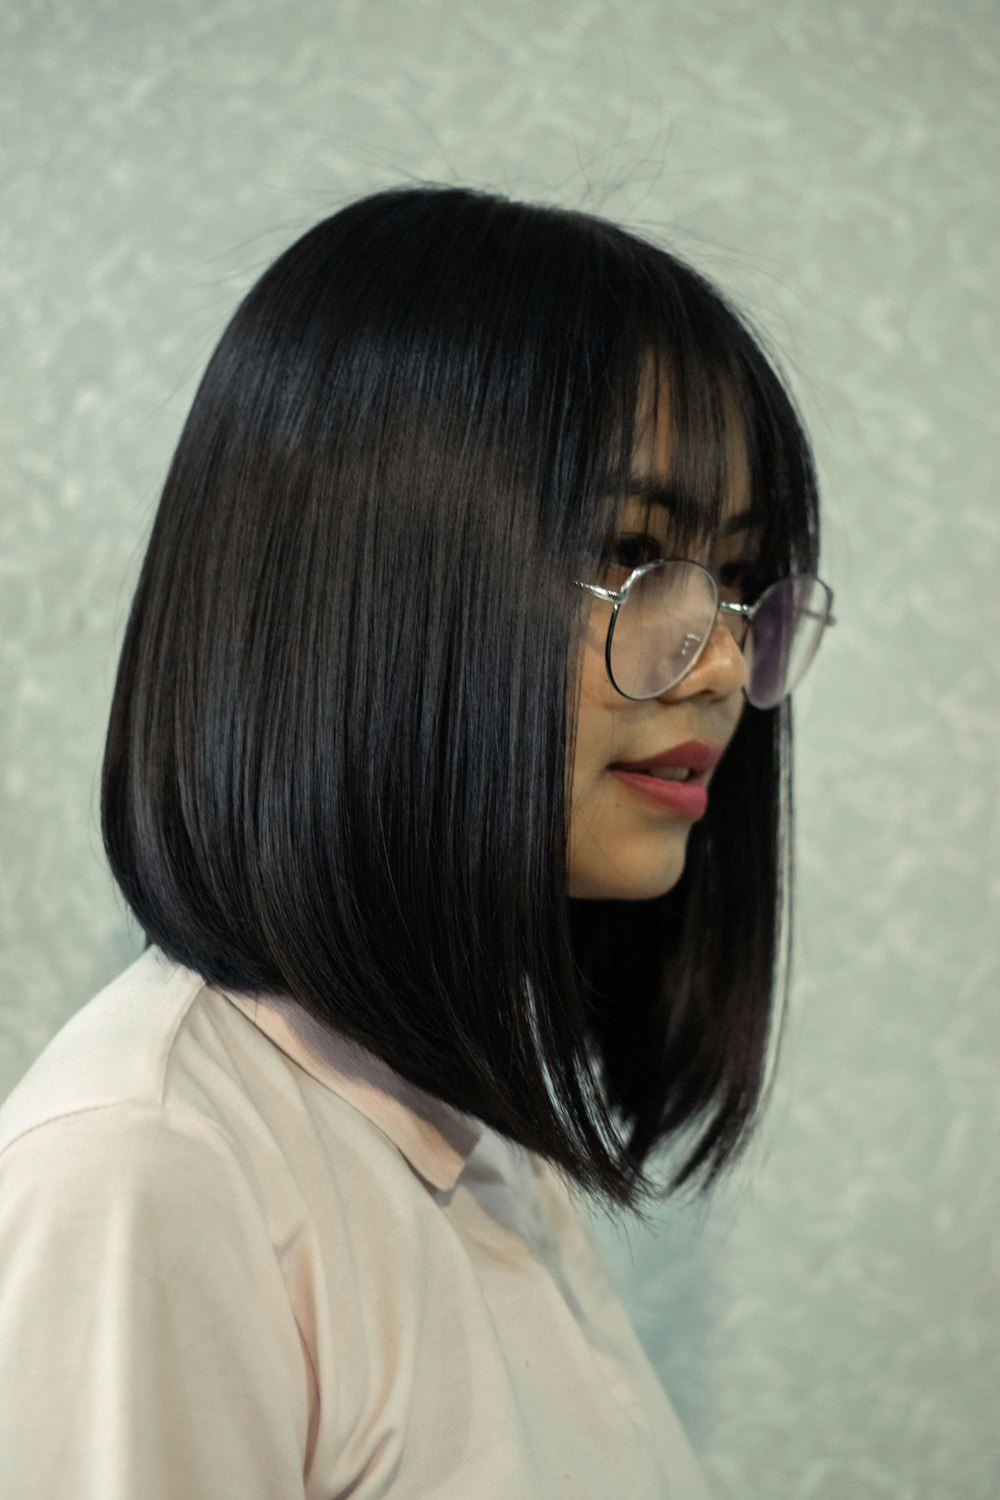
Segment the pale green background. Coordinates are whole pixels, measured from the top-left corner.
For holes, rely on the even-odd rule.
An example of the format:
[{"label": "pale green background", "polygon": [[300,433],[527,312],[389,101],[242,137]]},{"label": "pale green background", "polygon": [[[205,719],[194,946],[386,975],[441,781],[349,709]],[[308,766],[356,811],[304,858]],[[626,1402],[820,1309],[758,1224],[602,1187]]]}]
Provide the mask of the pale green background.
[{"label": "pale green background", "polygon": [[598,1224],[628,1307],[721,1500],[867,1500],[876,1497],[993,1500],[999,1492],[997,1251],[997,686],[998,125],[1000,16],[995,0],[776,3],[772,0],[454,0],[281,3],[268,0],[7,4],[0,14],[2,401],[0,405],[0,700],[3,704],[0,827],[0,1098],[66,1018],[140,951],[103,861],[97,815],[98,771],[117,651],[159,487],[204,363],[249,282],[306,227],[358,194],[411,178],[470,184],[603,212],[671,244],[731,290],[775,338],[814,436],[826,498],[823,562],[840,618],[798,699],[799,879],[792,1019],[770,1116],[746,1164],[707,1209],[670,1204],[654,1236]]}]

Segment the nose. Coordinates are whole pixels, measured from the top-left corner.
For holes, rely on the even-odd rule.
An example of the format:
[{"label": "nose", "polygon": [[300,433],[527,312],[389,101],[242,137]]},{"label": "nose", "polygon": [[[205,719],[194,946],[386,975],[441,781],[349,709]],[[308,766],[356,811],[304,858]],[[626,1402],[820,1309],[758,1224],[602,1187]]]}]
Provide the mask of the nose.
[{"label": "nose", "polygon": [[[748,684],[750,663],[747,655],[740,647],[726,613],[719,611],[710,636],[697,659],[685,677],[662,695],[665,700],[672,702],[701,693],[709,693],[716,698],[728,698]],[[748,653],[750,644],[748,639],[745,644]]]}]

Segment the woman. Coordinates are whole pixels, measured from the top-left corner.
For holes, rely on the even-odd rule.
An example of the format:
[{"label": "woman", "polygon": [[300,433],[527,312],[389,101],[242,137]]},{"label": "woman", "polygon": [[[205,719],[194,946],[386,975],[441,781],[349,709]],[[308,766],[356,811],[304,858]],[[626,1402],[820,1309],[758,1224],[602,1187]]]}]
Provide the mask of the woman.
[{"label": "woman", "polygon": [[[705,1192],[747,1143],[762,1094],[790,874],[790,694],[830,624],[831,593],[819,579],[815,473],[801,423],[759,343],[716,291],[678,259],[595,217],[456,188],[400,188],[356,201],[309,231],[268,269],[242,302],[208,364],[166,480],[124,637],[102,772],[103,839],[114,876],[147,941],[145,953],[63,1027],[0,1111],[0,1440],[18,1497],[195,1497],[686,1497],[706,1493],[698,1464],[613,1290],[577,1199],[631,1213],[700,1176]],[[696,1127],[665,1189],[648,1169]]]}]

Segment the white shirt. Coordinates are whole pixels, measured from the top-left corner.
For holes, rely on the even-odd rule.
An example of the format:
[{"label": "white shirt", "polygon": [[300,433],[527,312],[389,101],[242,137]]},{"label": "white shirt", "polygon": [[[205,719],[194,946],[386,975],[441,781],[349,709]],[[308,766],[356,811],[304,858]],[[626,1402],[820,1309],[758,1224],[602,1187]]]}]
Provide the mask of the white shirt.
[{"label": "white shirt", "polygon": [[152,947],[63,1025],[0,1109],[0,1493],[22,1500],[569,1500],[707,1500],[704,1476],[605,1270],[598,1242],[555,1171],[541,1158],[410,1084],[372,1055],[310,1019],[288,997],[223,994]]}]

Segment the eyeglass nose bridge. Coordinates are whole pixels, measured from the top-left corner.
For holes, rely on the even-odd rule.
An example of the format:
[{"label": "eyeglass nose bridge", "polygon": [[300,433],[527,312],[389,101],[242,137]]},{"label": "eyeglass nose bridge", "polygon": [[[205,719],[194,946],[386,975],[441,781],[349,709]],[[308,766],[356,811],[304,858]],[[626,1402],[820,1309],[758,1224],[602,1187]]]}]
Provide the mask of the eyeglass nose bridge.
[{"label": "eyeglass nose bridge", "polygon": [[709,639],[720,619],[726,624],[742,652],[745,648],[749,629],[757,608],[757,604],[751,605],[718,599],[716,615],[708,634]]}]

